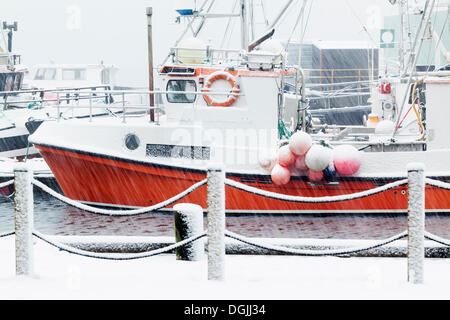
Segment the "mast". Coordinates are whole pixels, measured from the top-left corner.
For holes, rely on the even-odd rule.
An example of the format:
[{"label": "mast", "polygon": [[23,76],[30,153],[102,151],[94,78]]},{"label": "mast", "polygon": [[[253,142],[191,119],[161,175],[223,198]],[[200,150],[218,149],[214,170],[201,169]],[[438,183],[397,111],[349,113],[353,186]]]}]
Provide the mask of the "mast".
[{"label": "mast", "polygon": [[[302,47],[304,35],[303,21],[304,19],[304,13],[307,2],[307,0],[304,0],[301,8],[300,15],[300,31],[299,44],[298,57],[297,74],[296,79],[297,77],[296,92],[296,99],[298,102],[298,118],[301,111],[302,122],[301,129],[306,132],[306,111],[304,103],[304,77],[303,73],[301,69],[301,63]],[[300,77],[301,79],[301,86],[300,83]],[[300,94],[300,100],[298,97]],[[300,125],[297,123],[297,127]]]},{"label": "mast", "polygon": [[248,46],[248,30],[247,13],[246,0],[240,0],[240,8],[241,28],[241,49],[243,50],[247,50]]},{"label": "mast", "polygon": [[[148,49],[149,75],[149,91],[153,91],[154,89],[154,85],[153,64],[154,66],[153,59],[153,55],[152,32],[152,7],[147,7],[146,9],[147,23]],[[153,108],[155,103],[154,102],[154,95],[153,93],[149,95],[150,109],[150,120],[152,123],[155,119],[155,115],[154,117],[155,111]]]}]

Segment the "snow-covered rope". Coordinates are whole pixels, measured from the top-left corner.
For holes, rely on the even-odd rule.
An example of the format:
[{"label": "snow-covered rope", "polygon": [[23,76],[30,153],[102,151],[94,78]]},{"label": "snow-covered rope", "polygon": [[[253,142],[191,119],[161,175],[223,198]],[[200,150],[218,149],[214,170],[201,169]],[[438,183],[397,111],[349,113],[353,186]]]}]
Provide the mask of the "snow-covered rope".
[{"label": "snow-covered rope", "polygon": [[0,238],[10,236],[15,234],[14,230],[13,232],[6,233],[2,234],[0,234]]},{"label": "snow-covered rope", "polygon": [[90,206],[68,198],[58,193],[46,185],[39,181],[33,178],[32,183],[38,187],[52,196],[67,204],[75,207],[79,209],[87,211],[93,213],[102,215],[117,216],[125,216],[140,215],[163,208],[179,200],[189,194],[203,185],[206,184],[206,179],[196,183],[184,191],[164,201],[154,205],[146,207],[136,209],[124,210],[111,210],[98,208]]},{"label": "snow-covered rope", "polygon": [[450,246],[450,241],[447,239],[442,238],[438,236],[437,236],[425,231],[425,235],[424,233],[425,238],[447,246]]},{"label": "snow-covered rope", "polygon": [[447,183],[442,181],[436,180],[429,178],[425,178],[425,183],[429,185],[434,186],[438,188],[450,190],[450,183]]},{"label": "snow-covered rope", "polygon": [[9,180],[5,182],[1,183],[0,184],[0,188],[3,188],[10,185],[14,183],[14,179],[10,180]]},{"label": "snow-covered rope", "polygon": [[356,199],[369,196],[386,191],[393,188],[406,184],[409,181],[406,179],[399,180],[379,187],[364,191],[354,193],[335,196],[313,197],[308,197],[287,195],[264,190],[253,187],[230,179],[226,179],[225,184],[232,187],[254,194],[274,199],[293,202],[316,203],[326,203],[337,202]]},{"label": "snow-covered rope", "polygon": [[242,242],[253,246],[268,250],[284,253],[295,255],[312,256],[336,256],[350,254],[368,250],[380,247],[398,240],[403,238],[407,236],[407,231],[398,234],[374,244],[369,246],[361,247],[327,250],[306,250],[296,249],[259,243],[237,234],[229,231],[225,231],[225,236]]},{"label": "snow-covered rope", "polygon": [[62,243],[53,241],[47,236],[35,230],[33,233],[34,236],[63,251],[82,256],[92,258],[111,260],[129,260],[145,258],[161,254],[166,253],[200,239],[206,236],[206,232],[196,235],[184,240],[168,246],[150,251],[133,254],[127,253],[95,253],[90,251],[77,249],[71,246],[66,245]]}]

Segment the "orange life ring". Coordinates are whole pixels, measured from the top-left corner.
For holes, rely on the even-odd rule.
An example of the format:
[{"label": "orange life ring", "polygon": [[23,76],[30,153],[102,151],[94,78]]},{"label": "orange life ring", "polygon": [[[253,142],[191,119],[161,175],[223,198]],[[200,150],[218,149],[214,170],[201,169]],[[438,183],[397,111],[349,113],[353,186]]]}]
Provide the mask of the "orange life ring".
[{"label": "orange life ring", "polygon": [[231,92],[228,99],[224,101],[216,100],[212,97],[206,94],[203,95],[204,99],[208,105],[217,106],[224,106],[224,107],[232,105],[237,99],[239,95],[240,89],[234,77],[229,73],[222,71],[218,71],[211,74],[205,81],[204,88],[203,86],[202,92],[205,93],[209,92],[211,86],[213,82],[219,79],[226,80],[229,82],[232,87]]}]

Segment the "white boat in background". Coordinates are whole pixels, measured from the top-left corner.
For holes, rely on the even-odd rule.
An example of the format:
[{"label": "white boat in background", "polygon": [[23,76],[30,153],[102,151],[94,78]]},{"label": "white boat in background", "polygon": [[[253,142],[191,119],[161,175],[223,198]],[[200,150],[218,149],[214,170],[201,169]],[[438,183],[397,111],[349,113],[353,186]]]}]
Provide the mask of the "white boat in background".
[{"label": "white boat in background", "polygon": [[[38,151],[28,143],[28,136],[44,121],[51,121],[75,118],[106,116],[117,116],[123,112],[123,105],[137,104],[136,100],[126,101],[120,96],[116,96],[115,100],[105,91],[113,89],[117,80],[118,68],[113,65],[100,64],[41,64],[34,67],[31,72],[27,67],[21,64],[21,56],[11,52],[11,40],[7,43],[8,51],[4,51],[0,46],[0,157],[11,157],[26,158],[38,155]],[[97,90],[104,91],[98,95]],[[7,37],[12,39],[12,34]],[[120,110],[116,108],[120,104]]]},{"label": "white boat in background", "polygon": [[57,64],[53,63],[49,64],[41,64],[33,66],[30,72],[30,76],[25,78],[24,87],[30,89],[52,89],[75,88],[108,86],[113,89],[117,81],[117,75],[119,70],[116,66],[109,64],[109,65],[101,63],[97,64]]}]

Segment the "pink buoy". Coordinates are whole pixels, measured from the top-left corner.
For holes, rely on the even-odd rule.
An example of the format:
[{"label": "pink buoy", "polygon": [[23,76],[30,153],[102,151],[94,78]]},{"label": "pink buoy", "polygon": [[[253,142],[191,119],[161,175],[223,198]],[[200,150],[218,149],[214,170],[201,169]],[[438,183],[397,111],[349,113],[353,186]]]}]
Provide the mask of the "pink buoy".
[{"label": "pink buoy", "polygon": [[271,178],[274,184],[278,185],[282,185],[287,184],[290,180],[291,174],[289,169],[280,165],[281,164],[276,164],[273,168],[271,174]]},{"label": "pink buoy", "polygon": [[295,161],[294,163],[294,167],[298,170],[307,170],[308,168],[305,162],[305,156],[298,156]]},{"label": "pink buoy", "polygon": [[350,145],[342,145],[335,148],[333,154],[334,152],[333,159],[334,165],[337,172],[342,175],[352,175],[356,173],[359,169],[361,165],[361,153],[354,147]]},{"label": "pink buoy", "polygon": [[295,156],[290,150],[288,145],[285,145],[281,147],[278,152],[278,162],[281,166],[288,167],[292,165],[295,161]]},{"label": "pink buoy", "polygon": [[309,169],[308,172],[308,177],[310,181],[312,181],[317,182],[322,180],[323,178],[323,171],[317,171]]},{"label": "pink buoy", "polygon": [[303,155],[305,155],[311,147],[312,145],[312,139],[309,134],[303,131],[297,131],[290,137],[289,142],[289,147],[292,153],[293,153],[298,156]]}]

